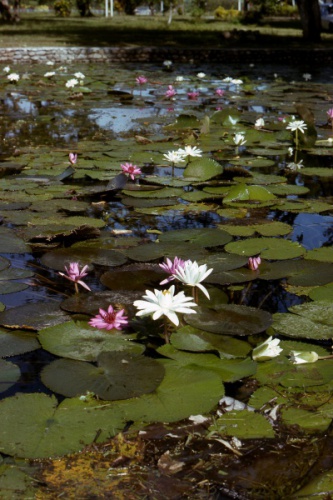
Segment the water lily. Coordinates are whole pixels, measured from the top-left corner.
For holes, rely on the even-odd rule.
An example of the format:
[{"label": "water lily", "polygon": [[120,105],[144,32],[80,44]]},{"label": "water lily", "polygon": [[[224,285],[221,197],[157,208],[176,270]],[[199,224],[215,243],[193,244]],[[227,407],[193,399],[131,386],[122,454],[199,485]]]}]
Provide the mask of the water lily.
[{"label": "water lily", "polygon": [[280,339],[274,339],[271,335],[266,341],[253,349],[252,354],[252,359],[256,361],[263,361],[271,359],[275,357],[279,356],[283,349],[279,347]]},{"label": "water lily", "polygon": [[173,64],[171,60],[166,60],[163,62],[163,66],[167,68],[168,69],[170,69],[172,65]]},{"label": "water lily", "polygon": [[303,160],[301,160],[297,163],[298,162],[291,162],[287,164],[286,164],[285,168],[289,169],[290,170],[296,171],[304,167],[303,162]]},{"label": "water lily", "polygon": [[56,73],[54,72],[46,72],[44,75],[45,78],[53,78],[51,77],[55,76]]},{"label": "water lily", "polygon": [[109,305],[106,311],[100,308],[99,313],[93,318],[89,320],[89,325],[99,329],[103,329],[110,330],[114,329],[121,330],[124,325],[125,327],[128,323],[128,318],[124,315],[125,311],[124,309],[117,311],[114,310],[112,305]]},{"label": "water lily", "polygon": [[187,95],[189,100],[197,100],[199,96],[199,92],[193,91],[192,92],[188,92]]},{"label": "water lily", "polygon": [[76,79],[77,78],[78,80],[82,80],[85,79],[85,75],[84,74],[80,72],[76,72],[74,75]]},{"label": "water lily", "polygon": [[184,149],[178,149],[178,152],[180,156],[184,158],[191,157],[202,157],[202,150],[201,150],[195,146],[194,147],[190,146],[185,146]]},{"label": "water lily", "polygon": [[9,73],[10,72],[10,68],[11,67],[7,66],[3,68],[3,70],[5,73]]},{"label": "water lily", "polygon": [[255,128],[258,129],[259,129],[265,126],[265,122],[263,118],[258,118],[255,122]]},{"label": "water lily", "polygon": [[333,118],[333,108],[330,108],[327,112],[328,117],[332,120]]},{"label": "water lily", "polygon": [[127,163],[121,164],[121,167],[124,173],[128,174],[132,180],[135,180],[135,176],[137,175],[141,175],[142,173],[141,169],[135,165],[134,164],[125,162]]},{"label": "water lily", "polygon": [[172,85],[168,85],[168,89],[165,93],[165,97],[169,99],[173,98],[176,95],[176,91]]},{"label": "water lily", "polygon": [[77,84],[78,86],[79,81],[75,78],[68,80],[65,85],[67,89],[68,88],[74,88]]},{"label": "water lily", "polygon": [[18,82],[20,78],[19,74],[15,73],[11,73],[7,75],[7,79],[12,83],[14,83]]},{"label": "water lily", "polygon": [[206,74],[203,72],[199,72],[197,75],[197,77],[201,79],[205,78]]},{"label": "water lily", "polygon": [[244,145],[247,141],[246,142],[244,133],[235,133],[233,137],[233,141],[236,146]]},{"label": "water lily", "polygon": [[77,154],[75,153],[69,153],[69,160],[72,165],[76,164],[77,160]]},{"label": "water lily", "polygon": [[250,257],[248,260],[248,266],[250,270],[256,270],[258,269],[260,264],[261,264],[261,260],[260,256],[256,256],[258,257]]},{"label": "water lily", "polygon": [[293,132],[300,131],[302,134],[307,128],[307,127],[306,123],[302,120],[293,120],[287,125],[286,129],[290,130]]},{"label": "water lily", "polygon": [[304,73],[303,76],[304,80],[307,81],[311,80],[312,76],[310,73]]},{"label": "water lily", "polygon": [[210,298],[209,293],[205,287],[200,283],[210,275],[213,269],[207,269],[207,265],[205,264],[199,266],[196,261],[186,260],[184,267],[178,269],[174,274],[175,278],[182,282],[184,284],[190,286],[199,288],[206,296],[209,300]]},{"label": "water lily", "polygon": [[162,156],[169,162],[173,164],[178,163],[184,162],[185,160],[183,156],[183,155],[180,154],[178,149],[178,151],[170,151]]},{"label": "water lily", "polygon": [[140,85],[146,84],[148,81],[148,79],[144,76],[140,75],[142,76],[138,76],[136,79],[136,82]]},{"label": "water lily", "polygon": [[166,262],[162,263],[158,265],[166,272],[170,274],[170,276],[166,279],[160,282],[160,286],[166,284],[175,279],[174,275],[178,269],[183,268],[184,268],[185,264],[185,261],[177,257],[175,257],[173,262],[168,258],[166,258]]},{"label": "water lily", "polygon": [[215,90],[216,95],[220,97],[222,97],[224,95],[225,91],[222,89],[219,88]]},{"label": "water lily", "polygon": [[176,82],[183,82],[184,81],[184,77],[179,75],[179,76],[176,77]]},{"label": "water lily", "polygon": [[318,354],[316,352],[312,351],[291,351],[290,354],[290,360],[295,364],[299,364],[312,363],[316,362],[319,358]]},{"label": "water lily", "polygon": [[60,275],[73,282],[74,282],[75,288],[76,293],[78,293],[78,285],[80,285],[89,291],[91,291],[91,290],[87,284],[82,281],[82,277],[83,279],[88,273],[86,272],[88,268],[87,264],[81,268],[83,269],[80,269],[79,263],[75,262],[69,263],[69,267],[65,266],[65,268],[66,274],[61,272],[59,272],[59,276]]},{"label": "water lily", "polygon": [[173,285],[167,290],[162,291],[155,289],[153,294],[150,290],[146,290],[146,295],[142,296],[144,300],[138,300],[134,302],[134,306],[140,310],[135,314],[138,316],[143,316],[152,315],[152,319],[156,320],[164,315],[173,323],[177,326],[179,325],[179,319],[176,313],[192,314],[197,312],[191,308],[196,306],[191,297],[186,297],[183,291],[182,291],[175,295],[175,286]]}]

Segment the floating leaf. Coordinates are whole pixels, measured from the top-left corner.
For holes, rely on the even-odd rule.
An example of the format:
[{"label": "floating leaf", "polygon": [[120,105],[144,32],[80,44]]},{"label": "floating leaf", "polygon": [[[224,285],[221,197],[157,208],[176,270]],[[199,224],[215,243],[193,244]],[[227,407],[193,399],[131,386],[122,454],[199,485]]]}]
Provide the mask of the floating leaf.
[{"label": "floating leaf", "polygon": [[282,408],[281,413],[282,419],[285,424],[290,425],[297,425],[303,430],[310,433],[321,432],[325,431],[329,426],[331,424],[332,416],[327,416],[322,410],[318,411],[308,411],[304,409],[298,408]]},{"label": "floating leaf", "polygon": [[0,313],[0,325],[9,328],[19,329],[36,330],[52,325],[57,325],[65,321],[67,321],[68,317],[64,312],[60,310],[59,305],[55,302],[40,301],[40,302],[31,303],[21,306],[14,307],[7,309]]},{"label": "floating leaf", "polygon": [[0,359],[0,392],[4,392],[14,385],[19,379],[21,375],[20,368],[16,364]]},{"label": "floating leaf", "polygon": [[0,330],[0,353],[1,357],[5,357],[14,356],[39,349],[41,347],[35,335],[25,332],[18,330],[9,332],[5,330]]},{"label": "floating leaf", "polygon": [[241,200],[244,201],[254,200],[261,201],[267,201],[274,200],[275,196],[269,191],[265,188],[261,186],[256,186],[254,185],[250,186],[243,184],[238,184],[237,186],[233,186],[228,192],[228,194],[224,197],[223,202],[228,203]]},{"label": "floating leaf", "polygon": [[222,436],[231,436],[236,437],[239,439],[251,439],[274,438],[275,434],[271,424],[263,415],[245,410],[241,410],[239,411],[231,411],[226,413],[215,421],[213,425],[209,427],[209,431],[215,434],[218,434]]},{"label": "floating leaf", "polygon": [[228,233],[223,230],[219,228],[204,228],[200,229],[186,229],[169,231],[164,233],[160,235],[159,240],[164,243],[169,243],[174,242],[174,244],[180,242],[186,243],[192,245],[196,245],[204,247],[209,247],[222,246],[231,241],[232,237]]},{"label": "floating leaf", "polygon": [[262,258],[268,259],[281,260],[290,259],[302,256],[305,252],[305,249],[298,243],[283,239],[271,238],[249,238],[243,241],[237,241],[229,243],[225,246],[225,250],[231,253],[235,253],[239,255],[244,255],[249,257],[258,254],[260,254]]},{"label": "floating leaf", "polygon": [[200,158],[200,159],[192,161],[186,168],[184,171],[184,177],[187,178],[196,179],[201,181],[205,181],[222,174],[223,170],[222,165],[215,161],[209,158]]}]

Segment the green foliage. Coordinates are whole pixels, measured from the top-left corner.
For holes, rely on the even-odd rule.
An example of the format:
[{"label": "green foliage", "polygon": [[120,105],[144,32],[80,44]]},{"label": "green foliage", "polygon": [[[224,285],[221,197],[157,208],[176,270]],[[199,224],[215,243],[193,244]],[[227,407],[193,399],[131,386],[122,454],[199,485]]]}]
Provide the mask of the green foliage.
[{"label": "green foliage", "polygon": [[61,17],[69,17],[71,13],[71,9],[72,5],[70,0],[56,0],[53,5],[56,16]]},{"label": "green foliage", "polygon": [[214,14],[215,18],[216,18],[222,21],[235,22],[239,21],[242,16],[242,12],[239,11],[235,9],[227,9],[221,6],[220,6],[215,10]]}]

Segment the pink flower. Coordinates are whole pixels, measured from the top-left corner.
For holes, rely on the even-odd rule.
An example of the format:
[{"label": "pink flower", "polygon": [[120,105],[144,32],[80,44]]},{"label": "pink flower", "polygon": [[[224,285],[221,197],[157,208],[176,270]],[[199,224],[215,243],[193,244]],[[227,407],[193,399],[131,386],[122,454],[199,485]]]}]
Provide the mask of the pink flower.
[{"label": "pink flower", "polygon": [[260,264],[261,264],[261,260],[260,256],[256,256],[258,257],[250,257],[248,260],[248,266],[250,270],[256,270],[258,269]]},{"label": "pink flower", "polygon": [[331,119],[333,119],[333,108],[332,108],[328,110],[327,113],[328,117]]},{"label": "pink flower", "polygon": [[121,164],[121,167],[124,173],[128,174],[131,178],[133,180],[134,180],[136,175],[140,175],[142,173],[140,168],[139,168],[131,163],[127,163]]},{"label": "pink flower", "polygon": [[136,78],[136,82],[140,85],[146,84],[148,81],[148,79],[144,76],[139,76]]},{"label": "pink flower", "polygon": [[199,92],[192,91],[194,92],[188,92],[188,94],[187,95],[189,100],[197,100],[199,96]]},{"label": "pink flower", "polygon": [[166,279],[159,283],[162,285],[166,284],[175,279],[175,278],[174,274],[180,269],[185,267],[185,261],[176,257],[175,257],[173,262],[168,258],[167,258],[165,263],[160,263],[159,265],[163,270],[171,275]]},{"label": "pink flower", "polygon": [[99,313],[93,318],[89,321],[89,325],[96,328],[110,330],[114,329],[121,330],[123,325],[124,326],[128,324],[128,318],[124,314],[124,309],[117,312],[115,312],[111,304],[106,311],[102,309],[99,309]]},{"label": "pink flower", "polygon": [[72,165],[75,164],[76,164],[77,160],[77,154],[75,153],[69,153],[69,160]]},{"label": "pink flower", "polygon": [[215,94],[216,92],[217,96],[221,97],[224,95],[225,91],[222,89],[216,89]]},{"label": "pink flower", "polygon": [[60,275],[73,282],[74,282],[75,286],[76,293],[78,293],[78,284],[80,285],[89,291],[91,291],[91,290],[82,280],[88,273],[85,271],[89,268],[86,264],[80,271],[80,265],[76,262],[72,262],[74,263],[70,263],[68,269],[65,265],[65,270],[67,274],[67,275],[61,272],[59,272],[59,276]]},{"label": "pink flower", "polygon": [[165,93],[165,97],[170,99],[176,95],[176,91],[172,85],[168,85],[168,89]]}]

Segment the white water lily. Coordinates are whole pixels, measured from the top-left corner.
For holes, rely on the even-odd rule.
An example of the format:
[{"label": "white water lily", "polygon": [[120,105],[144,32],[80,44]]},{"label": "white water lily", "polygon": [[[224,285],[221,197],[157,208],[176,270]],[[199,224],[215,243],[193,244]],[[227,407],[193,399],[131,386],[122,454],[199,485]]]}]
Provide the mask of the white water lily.
[{"label": "white water lily", "polygon": [[299,131],[303,133],[307,128],[307,127],[306,123],[302,120],[293,120],[295,121],[291,121],[287,126],[286,129],[290,130],[293,132]]},{"label": "white water lily", "polygon": [[81,80],[82,80],[86,77],[85,76],[84,74],[80,72],[76,72],[74,75],[76,79]]},{"label": "white water lily", "polygon": [[178,152],[180,156],[185,158],[189,156],[194,157],[201,157],[202,155],[202,150],[194,146],[195,147],[189,146],[185,146],[185,148],[183,149],[179,148],[177,152]]},{"label": "white water lily", "polygon": [[67,88],[71,88],[75,87],[79,83],[77,79],[73,78],[73,79],[68,80],[65,85]]},{"label": "white water lily", "polygon": [[10,72],[10,68],[11,67],[7,66],[3,68],[3,70],[5,73],[9,73]]},{"label": "white water lily", "polygon": [[312,76],[310,73],[304,73],[303,76],[304,80],[307,81],[311,80]]},{"label": "white water lily", "polygon": [[258,118],[255,122],[255,128],[259,129],[265,126],[265,122],[263,118]]},{"label": "white water lily", "polygon": [[303,160],[301,160],[297,163],[293,162],[286,164],[286,168],[288,168],[290,170],[296,171],[304,167],[303,162]]},{"label": "white water lily", "polygon": [[298,364],[313,363],[317,361],[318,361],[319,357],[317,353],[313,351],[291,351],[290,354],[290,359],[294,364]]},{"label": "white water lily", "polygon": [[232,84],[239,85],[243,84],[243,81],[240,79],[232,79],[231,82]]},{"label": "white water lily", "polygon": [[140,309],[136,314],[138,316],[143,316],[152,315],[152,319],[156,320],[164,315],[173,323],[177,326],[179,325],[179,319],[176,313],[193,314],[197,312],[190,308],[198,305],[193,302],[191,297],[186,297],[182,291],[175,295],[175,286],[173,285],[167,290],[163,290],[163,291],[155,289],[154,293],[146,289],[146,294],[142,297],[147,300],[140,300],[134,301],[134,306]]},{"label": "white water lily", "polygon": [[45,78],[51,78],[57,73],[53,72],[46,72],[44,75]]},{"label": "white water lily", "polygon": [[177,76],[176,79],[177,82],[183,82],[184,81],[184,77],[182,76]]},{"label": "white water lily", "polygon": [[178,151],[170,151],[167,153],[163,155],[166,160],[174,164],[175,163],[185,162],[184,156],[179,153],[179,149]]},{"label": "white water lily", "polygon": [[234,80],[230,77],[225,77],[222,81],[222,82],[226,83],[230,83]]},{"label": "white water lily", "polygon": [[20,76],[16,73],[12,73],[7,75],[7,79],[11,82],[18,82],[20,78]]},{"label": "white water lily", "polygon": [[197,77],[201,79],[205,77],[207,75],[203,72],[199,72],[197,75]]},{"label": "white water lily", "polygon": [[200,283],[210,275],[213,269],[207,269],[207,265],[205,264],[199,266],[196,261],[187,260],[183,268],[179,268],[174,274],[175,278],[182,282],[184,284],[190,286],[197,287],[205,294],[208,299],[210,299],[209,293],[205,287]]},{"label": "white water lily", "polygon": [[247,141],[245,139],[245,135],[242,133],[236,133],[233,138],[234,144],[237,146],[244,145]]},{"label": "white water lily", "polygon": [[258,346],[253,349],[252,354],[252,359],[256,361],[263,361],[271,359],[275,357],[279,356],[283,349],[279,347],[280,339],[274,339],[271,335],[267,340]]}]

